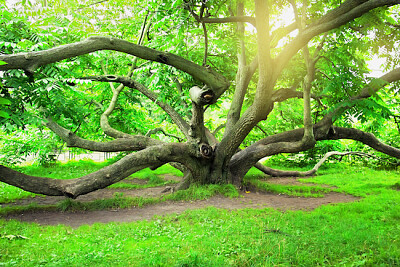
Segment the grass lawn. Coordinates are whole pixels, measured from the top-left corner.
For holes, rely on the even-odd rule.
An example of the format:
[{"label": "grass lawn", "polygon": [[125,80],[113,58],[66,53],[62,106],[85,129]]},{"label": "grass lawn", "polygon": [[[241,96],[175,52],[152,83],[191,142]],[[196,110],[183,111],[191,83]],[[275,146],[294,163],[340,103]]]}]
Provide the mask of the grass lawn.
[{"label": "grass lawn", "polygon": [[[318,176],[307,180],[319,184],[326,184],[337,187],[337,191],[349,193],[364,198],[358,202],[323,206],[312,211],[285,211],[269,208],[259,210],[245,209],[230,211],[211,207],[199,210],[188,211],[181,214],[155,218],[149,221],[121,223],[97,224],[75,228],[62,225],[54,226],[41,226],[31,223],[0,220],[0,266],[159,266],[291,266],[341,265],[346,266],[400,266],[400,173],[395,171],[381,171],[358,167],[349,167],[342,165],[332,165],[320,171]],[[102,166],[94,164],[75,164],[65,167],[54,166],[54,170],[26,167],[24,171],[32,175],[42,175],[44,171],[52,172],[53,178],[64,176],[63,172],[77,176],[86,171],[90,172]],[[25,192],[0,183],[0,201],[5,202],[27,196]],[[207,197],[207,190],[218,192],[215,188],[199,187],[190,190],[198,190]],[[167,167],[158,171],[159,176],[173,170]],[[250,180],[257,172],[252,172]]]}]

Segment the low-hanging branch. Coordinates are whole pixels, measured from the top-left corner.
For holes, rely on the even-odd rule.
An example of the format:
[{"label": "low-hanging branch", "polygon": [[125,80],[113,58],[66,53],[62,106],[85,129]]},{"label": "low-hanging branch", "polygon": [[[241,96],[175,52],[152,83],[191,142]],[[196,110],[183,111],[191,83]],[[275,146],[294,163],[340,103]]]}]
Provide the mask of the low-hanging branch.
[{"label": "low-hanging branch", "polygon": [[186,166],[191,164],[191,158],[186,144],[178,143],[172,143],[157,146],[153,146],[135,153],[130,154],[115,163],[90,174],[83,176],[79,178],[66,180],[32,176],[21,173],[4,166],[0,164],[0,181],[10,184],[30,192],[54,196],[65,196],[71,198],[75,198],[79,196],[108,186],[119,181],[140,170],[149,167],[158,167],[169,162],[178,162]]},{"label": "low-hanging branch", "polygon": [[45,125],[61,138],[65,141],[68,147],[76,147],[92,151],[107,152],[132,151],[137,151],[142,150],[150,146],[159,145],[164,143],[162,141],[143,136],[137,135],[132,135],[127,138],[119,138],[111,141],[105,142],[97,142],[85,139],[78,136],[70,130],[64,128],[58,124],[49,117]]},{"label": "low-hanging branch", "polygon": [[[304,134],[304,129],[297,129],[266,137],[234,155],[230,163],[230,168],[232,173],[243,174],[243,175],[263,157],[275,155],[281,153],[296,153],[304,150],[304,147],[295,147],[294,145],[299,143]],[[316,141],[346,139],[358,141],[378,151],[393,157],[400,159],[400,149],[386,144],[382,142],[371,133],[367,133],[359,129],[338,127],[330,127],[331,130],[327,132],[324,124],[314,125],[314,134]]]},{"label": "low-hanging branch", "polygon": [[355,156],[365,157],[376,158],[375,156],[362,152],[352,151],[344,152],[332,151],[327,153],[326,153],[323,158],[319,160],[317,164],[310,170],[302,172],[303,171],[290,171],[273,169],[263,165],[262,166],[258,166],[258,169],[265,173],[265,174],[269,175],[273,177],[302,177],[311,176],[315,174],[322,165],[329,157],[336,156],[340,156],[342,157],[348,155],[357,155]]}]

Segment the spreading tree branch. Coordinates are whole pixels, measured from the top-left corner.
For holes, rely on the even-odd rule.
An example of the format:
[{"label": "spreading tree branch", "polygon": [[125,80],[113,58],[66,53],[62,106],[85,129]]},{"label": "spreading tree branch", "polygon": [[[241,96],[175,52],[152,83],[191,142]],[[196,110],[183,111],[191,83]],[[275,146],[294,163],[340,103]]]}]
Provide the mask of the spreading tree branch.
[{"label": "spreading tree branch", "polygon": [[107,76],[103,76],[83,77],[79,79],[84,79],[102,82],[115,82],[120,83],[127,87],[137,90],[143,94],[151,100],[166,112],[171,118],[178,127],[184,134],[186,136],[188,136],[189,124],[168,104],[158,100],[158,96],[143,85],[136,81],[132,79],[126,77],[120,76],[109,75]]},{"label": "spreading tree branch", "polygon": [[[230,163],[232,173],[236,173],[237,176],[243,175],[262,158],[268,156],[280,153],[295,153],[305,150],[305,146],[299,142],[304,134],[304,129],[297,129],[264,138],[234,155]],[[340,105],[335,109],[329,113],[313,127],[313,131],[316,141],[324,140],[347,139],[357,140],[381,152],[400,159],[400,150],[391,146],[389,146],[381,142],[372,134],[355,129],[332,127],[334,117],[351,107],[348,103],[347,105]],[[381,89],[388,84],[395,81],[400,80],[400,67],[369,83],[366,87],[364,87],[358,95],[351,97],[348,101],[356,101],[360,99],[369,97]]]},{"label": "spreading tree branch", "polygon": [[58,124],[50,118],[47,118],[45,125],[60,137],[61,139],[65,141],[68,147],[76,147],[86,149],[91,151],[108,152],[131,151],[137,151],[142,150],[150,146],[159,145],[164,143],[158,140],[147,137],[137,135],[135,136],[130,134],[129,138],[120,138],[107,142],[97,142],[85,139],[78,136],[73,132],[69,130],[64,128]]},{"label": "spreading tree branch", "polygon": [[[239,43],[238,64],[238,68],[236,76],[236,85],[230,108],[228,112],[225,132],[225,136],[230,133],[230,132],[239,119],[245,95],[247,91],[250,81],[256,70],[258,66],[258,57],[256,57],[250,65],[247,65],[246,50],[244,39],[244,27],[243,23],[238,23],[237,28],[239,35]],[[237,5],[237,12],[239,16],[243,15],[244,9],[244,5],[241,0]]]},{"label": "spreading tree branch", "polygon": [[165,131],[163,128],[159,127],[152,129],[147,132],[145,136],[147,137],[151,137],[150,136],[159,132],[160,132],[166,136],[171,137],[176,139],[180,142],[184,141],[183,140],[183,139],[175,135],[170,134],[166,132]]},{"label": "spreading tree branch", "polygon": [[[306,150],[308,148],[300,146],[304,133],[304,129],[298,129],[266,137],[234,155],[230,163],[230,169],[233,174],[239,176],[243,175],[262,158],[282,153],[295,153]],[[334,127],[328,132],[320,125],[314,125],[314,134],[317,141],[346,139],[359,141],[368,146],[378,151],[393,157],[400,159],[400,149],[393,147],[382,142],[371,133],[367,133],[358,129],[350,128]]]},{"label": "spreading tree branch", "polygon": [[[108,107],[102,114],[100,118],[100,125],[105,134],[112,137],[117,138],[130,138],[132,135],[127,134],[112,127],[109,123],[109,117],[114,110],[120,94],[124,88],[124,84],[120,84],[116,89],[113,82],[109,82],[113,95]],[[151,18],[147,21],[148,16],[149,12],[148,12],[143,23],[140,36],[138,41],[138,45],[142,45],[144,41],[144,37],[149,30],[151,23]],[[126,77],[131,79],[133,72],[137,67],[138,57],[134,56],[132,60],[132,64],[128,73]],[[104,74],[107,75],[106,69],[104,67]]]},{"label": "spreading tree branch", "polygon": [[325,139],[330,140],[349,139],[358,141],[378,151],[390,156],[400,159],[400,149],[386,144],[382,142],[371,133],[368,133],[358,129],[350,128],[337,127],[333,127],[329,134],[326,135]]},{"label": "spreading tree branch", "polygon": [[83,176],[79,178],[66,180],[31,176],[13,170],[0,164],[0,181],[10,184],[30,192],[55,196],[66,196],[70,198],[75,198],[79,196],[93,191],[99,189],[104,188],[125,178],[135,172],[148,167],[158,166],[170,162],[178,162],[187,165],[191,164],[189,155],[187,145],[178,143],[180,144],[166,144],[147,148],[138,152],[129,154],[122,159],[113,164],[103,168],[93,173]]},{"label": "spreading tree branch", "polygon": [[290,171],[273,169],[263,165],[261,166],[258,165],[258,169],[265,173],[265,174],[269,175],[273,177],[302,177],[311,176],[315,174],[322,165],[329,157],[336,156],[340,156],[342,157],[346,155],[354,155],[362,157],[364,157],[377,158],[374,156],[366,153],[354,151],[342,152],[335,151],[331,151],[331,152],[326,153],[322,159],[318,161],[318,163],[310,170],[304,172],[300,171]]},{"label": "spreading tree branch", "polygon": [[64,45],[46,50],[8,55],[0,55],[0,60],[8,63],[0,66],[0,71],[15,69],[22,69],[32,74],[38,67],[70,58],[91,53],[100,50],[110,50],[117,51],[136,56],[143,59],[159,62],[163,64],[169,65],[188,73],[196,79],[208,85],[209,88],[214,91],[216,98],[219,98],[229,86],[229,82],[225,77],[208,67],[203,67],[174,54],[158,51],[154,49],[134,44],[130,42],[111,37],[91,37],[82,41],[71,44]]},{"label": "spreading tree branch", "polygon": [[279,75],[284,67],[295,54],[314,37],[320,34],[339,27],[349,22],[378,7],[395,5],[400,3],[399,0],[347,0],[337,8],[330,11],[314,23],[305,28],[294,40],[289,43],[275,59],[276,75]]}]

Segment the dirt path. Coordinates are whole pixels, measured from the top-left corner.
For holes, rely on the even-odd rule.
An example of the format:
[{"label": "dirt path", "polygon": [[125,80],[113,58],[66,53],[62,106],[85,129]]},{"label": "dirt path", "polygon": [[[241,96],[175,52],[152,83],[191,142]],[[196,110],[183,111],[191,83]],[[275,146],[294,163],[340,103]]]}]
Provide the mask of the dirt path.
[{"label": "dirt path", "polygon": [[[76,212],[65,212],[38,210],[26,211],[19,213],[7,215],[5,219],[14,219],[27,222],[35,222],[42,225],[55,225],[60,224],[69,225],[75,227],[86,224],[116,222],[127,222],[150,219],[157,215],[164,215],[176,213],[181,213],[187,210],[199,209],[211,206],[219,208],[230,209],[253,208],[264,208],[269,207],[296,210],[311,210],[323,205],[335,203],[351,202],[360,199],[353,196],[332,192],[327,194],[322,198],[314,198],[292,197],[267,193],[258,192],[242,193],[242,197],[233,199],[220,196],[216,196],[207,200],[203,200],[187,202],[182,201],[178,202],[165,202],[140,208],[135,208],[115,210],[88,211]],[[137,190],[117,189],[107,189],[99,190],[80,197],[76,200],[83,202],[92,201],[96,199],[113,197],[118,192],[122,192],[124,196],[134,196],[151,197],[160,196],[162,190],[166,187],[155,187],[151,188]],[[27,205],[35,202],[39,205],[53,205],[65,198],[63,197],[38,197],[21,200],[9,205]],[[280,178],[279,183],[286,184],[297,183],[295,178]]]}]

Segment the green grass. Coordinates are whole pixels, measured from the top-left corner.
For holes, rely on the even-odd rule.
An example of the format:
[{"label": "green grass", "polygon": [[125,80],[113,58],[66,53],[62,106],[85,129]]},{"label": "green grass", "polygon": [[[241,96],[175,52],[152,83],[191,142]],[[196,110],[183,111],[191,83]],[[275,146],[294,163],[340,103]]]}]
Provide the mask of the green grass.
[{"label": "green grass", "polygon": [[[153,171],[149,169],[145,169],[138,173],[136,173],[132,175],[124,180],[120,182],[110,185],[109,188],[120,189],[140,189],[158,186],[171,185],[177,183],[176,181],[168,180],[163,179],[165,178],[160,178],[160,175],[161,177],[163,173],[158,173],[158,174]],[[124,182],[127,181],[132,180],[134,178],[144,180],[145,184],[135,184]]]},{"label": "green grass", "polygon": [[81,202],[74,200],[70,199],[66,199],[58,203],[57,208],[58,210],[63,212],[68,211],[81,211],[96,210],[117,209],[121,209],[135,207],[139,208],[145,205],[154,204],[158,203],[162,200],[158,198],[128,197],[123,197],[123,193],[117,194],[112,198],[102,199],[95,200],[90,202]]},{"label": "green grass", "polygon": [[[336,186],[336,190],[364,197],[358,202],[323,206],[313,211],[285,211],[269,208],[259,210],[245,209],[230,211],[211,207],[204,209],[187,211],[179,215],[156,217],[152,220],[127,223],[116,223],[85,225],[75,229],[67,226],[42,226],[32,223],[0,220],[0,265],[9,266],[163,266],[337,266],[400,266],[400,193],[398,189],[400,182],[399,172],[391,171],[379,171],[359,167],[335,166],[320,171],[320,175],[303,181]],[[203,199],[217,193],[222,193],[231,197],[237,196],[237,191],[231,186],[194,186],[189,189],[164,197],[171,200],[184,200]],[[116,194],[113,201],[101,208],[108,208],[120,200],[119,205],[125,205],[124,196]],[[135,205],[144,205],[147,200],[137,201]],[[64,205],[81,205],[72,202]]]},{"label": "green grass", "polygon": [[[365,197],[372,194],[379,194],[389,192],[396,188],[396,184],[400,184],[400,172],[398,171],[375,170],[362,167],[351,167],[344,165],[335,165],[334,169],[329,169],[321,170],[318,175],[308,179],[306,181],[318,184],[324,184],[338,187],[339,191],[358,196]],[[305,181],[305,179],[301,180]]]},{"label": "green grass", "polygon": [[[245,184],[252,185],[259,189],[263,191],[279,194],[283,194],[291,196],[304,197],[324,197],[324,194],[334,190],[327,188],[319,186],[301,186],[285,185],[269,183],[268,180],[264,181],[260,180],[258,175],[247,175],[244,180]],[[270,179],[273,180],[273,178]]]}]

